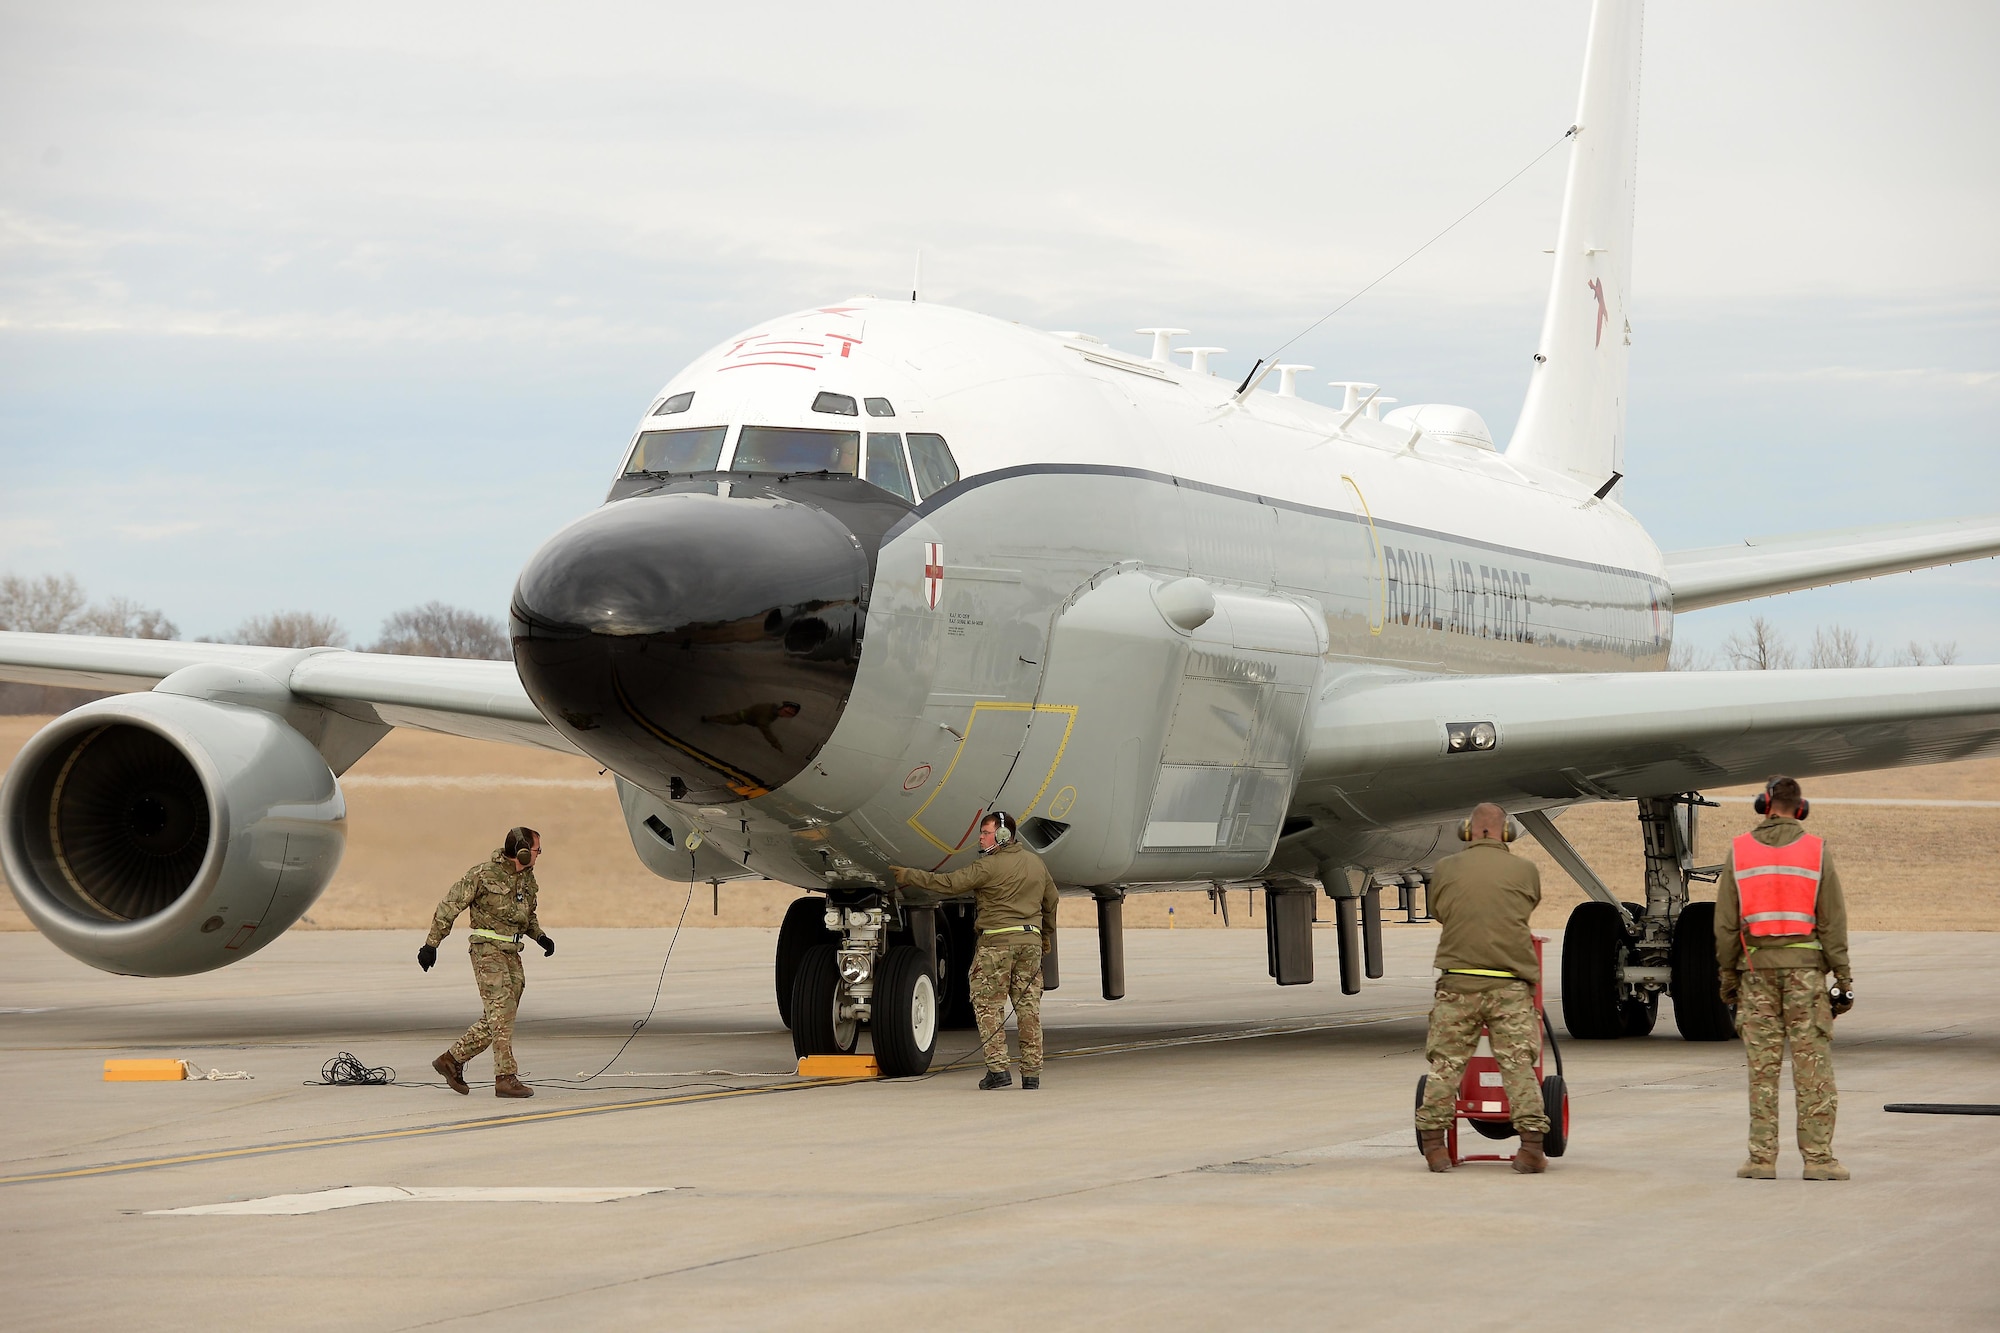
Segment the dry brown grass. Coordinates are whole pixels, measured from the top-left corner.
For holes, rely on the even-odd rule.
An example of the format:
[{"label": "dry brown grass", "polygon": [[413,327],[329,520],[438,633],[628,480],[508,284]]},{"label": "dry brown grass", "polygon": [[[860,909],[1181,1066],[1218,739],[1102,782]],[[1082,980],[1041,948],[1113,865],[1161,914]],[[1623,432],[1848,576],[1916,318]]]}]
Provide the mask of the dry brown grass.
[{"label": "dry brown grass", "polygon": [[[544,833],[542,920],[550,928],[672,925],[687,902],[689,925],[775,926],[797,890],[767,881],[724,885],[717,913],[707,884],[694,888],[651,877],[632,851],[609,779],[582,758],[397,730],[355,766],[346,785],[350,813],[347,855],[333,883],[302,924],[322,929],[423,928],[439,896],[466,867],[487,856],[509,825],[528,824]],[[2000,809],[1822,805],[1811,822],[1835,849],[1855,929],[2000,930]],[[1810,784],[1810,796],[2000,800],[2000,759],[1844,776]],[[1559,821],[1574,843],[1622,897],[1642,896],[1637,822],[1628,804],[1574,808]],[[1126,903],[1126,924],[1141,928],[1167,926],[1213,928],[1222,925],[1205,892],[1135,896]],[[1545,901],[1536,924],[1557,930],[1582,893],[1530,842],[1523,851],[1543,869]],[[1728,837],[1755,822],[1747,804],[1731,803],[1704,813],[1702,860],[1719,860]],[[0,763],[7,763],[47,718],[0,717]],[[1251,917],[1246,893],[1230,894],[1232,928],[1262,928],[1262,914]],[[0,931],[30,928],[10,895],[0,898]],[[1086,900],[1065,900],[1064,925],[1091,926],[1094,910]],[[438,777],[457,781],[403,787],[382,779]]]}]

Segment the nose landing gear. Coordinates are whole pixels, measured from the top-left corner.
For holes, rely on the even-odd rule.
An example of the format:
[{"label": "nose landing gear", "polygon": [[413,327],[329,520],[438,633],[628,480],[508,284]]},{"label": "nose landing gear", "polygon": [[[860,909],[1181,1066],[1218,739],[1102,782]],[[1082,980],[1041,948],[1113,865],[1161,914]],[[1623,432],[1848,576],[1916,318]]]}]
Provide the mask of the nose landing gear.
[{"label": "nose landing gear", "polygon": [[[810,943],[800,956],[791,989],[789,1011],[796,1055],[852,1054],[863,1026],[869,1028],[881,1073],[888,1078],[925,1074],[933,1058],[941,1015],[938,986],[925,951],[911,944],[891,943],[889,911],[879,906],[847,906],[828,904],[820,924],[827,937]],[[794,928],[794,938],[805,933],[803,926]]]}]

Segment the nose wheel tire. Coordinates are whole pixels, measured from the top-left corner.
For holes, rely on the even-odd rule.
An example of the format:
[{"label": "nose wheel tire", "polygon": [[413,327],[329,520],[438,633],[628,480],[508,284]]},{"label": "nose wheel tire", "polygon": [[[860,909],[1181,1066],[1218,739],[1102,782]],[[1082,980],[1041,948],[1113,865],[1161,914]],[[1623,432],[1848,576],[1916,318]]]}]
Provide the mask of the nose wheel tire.
[{"label": "nose wheel tire", "polygon": [[1692,1041],[1726,1041],[1736,1037],[1734,1008],[1721,1002],[1719,988],[1719,965],[1715,954],[1714,929],[1715,904],[1711,902],[1687,903],[1676,922],[1671,957],[1671,991],[1676,1025],[1683,1038]]},{"label": "nose wheel tire", "polygon": [[858,1025],[853,1019],[842,1019],[837,1010],[840,994],[837,946],[828,941],[808,948],[801,961],[793,985],[791,1011],[795,1055],[852,1054],[856,1044]]},{"label": "nose wheel tire", "polygon": [[923,951],[912,946],[894,946],[886,952],[877,974],[870,1027],[875,1054],[882,1074],[887,1077],[919,1076],[929,1069],[935,1050],[940,1017],[939,993]]},{"label": "nose wheel tire", "polygon": [[792,995],[801,963],[807,951],[817,944],[836,941],[839,937],[824,926],[825,898],[808,895],[794,901],[788,908],[780,928],[775,953],[775,993],[781,1020],[789,1029],[792,1025]]}]

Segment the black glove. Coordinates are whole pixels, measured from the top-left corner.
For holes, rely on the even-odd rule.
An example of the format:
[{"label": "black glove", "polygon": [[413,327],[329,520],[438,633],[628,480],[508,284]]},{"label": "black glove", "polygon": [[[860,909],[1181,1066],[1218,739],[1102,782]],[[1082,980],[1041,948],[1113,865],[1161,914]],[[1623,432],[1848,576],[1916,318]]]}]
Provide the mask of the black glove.
[{"label": "black glove", "polygon": [[437,950],[434,946],[427,944],[420,947],[417,957],[421,969],[427,972],[435,963],[437,959]]},{"label": "black glove", "polygon": [[1844,986],[1836,980],[1835,986],[1830,990],[1831,1011],[1834,1018],[1840,1017],[1853,1008],[1855,998],[1851,983]]},{"label": "black glove", "polygon": [[537,937],[537,941],[542,948],[546,957],[552,956],[555,950],[555,946],[551,937],[547,935]]}]

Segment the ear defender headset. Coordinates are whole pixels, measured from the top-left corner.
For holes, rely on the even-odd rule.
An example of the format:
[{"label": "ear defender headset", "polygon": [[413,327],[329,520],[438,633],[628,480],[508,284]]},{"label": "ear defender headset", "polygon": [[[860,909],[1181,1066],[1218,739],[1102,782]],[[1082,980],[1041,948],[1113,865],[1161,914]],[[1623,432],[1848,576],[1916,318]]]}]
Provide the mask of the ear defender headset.
[{"label": "ear defender headset", "polygon": [[[1783,779],[1775,776],[1767,784],[1765,790],[1753,799],[1753,810],[1760,816],[1769,815],[1772,802],[1772,793],[1777,783]],[[1798,799],[1795,818],[1802,821],[1808,817],[1809,809],[1809,802],[1801,792]]]},{"label": "ear defender headset", "polygon": [[[1509,815],[1504,821],[1501,839],[1504,843],[1512,843],[1518,839],[1522,827]],[[1473,841],[1472,821],[1468,818],[1461,821],[1458,830],[1458,839],[1463,842]]]},{"label": "ear defender headset", "polygon": [[989,821],[996,821],[993,829],[995,850],[1007,845],[1014,840],[1016,826],[1014,818],[1006,812],[996,809],[988,812],[981,820],[982,825]]}]

